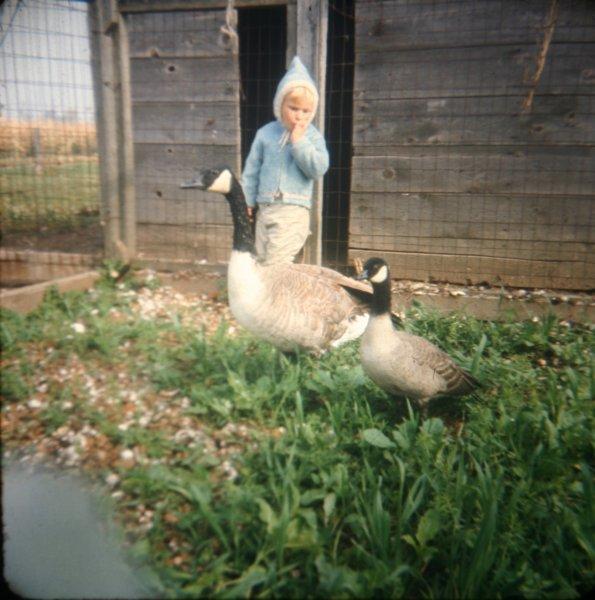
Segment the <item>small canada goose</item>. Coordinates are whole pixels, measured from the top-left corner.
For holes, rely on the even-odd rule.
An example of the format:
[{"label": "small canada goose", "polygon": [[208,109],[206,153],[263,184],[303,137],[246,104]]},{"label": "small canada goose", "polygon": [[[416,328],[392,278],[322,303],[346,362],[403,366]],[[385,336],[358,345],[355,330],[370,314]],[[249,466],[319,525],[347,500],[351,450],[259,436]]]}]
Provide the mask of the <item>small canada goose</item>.
[{"label": "small canada goose", "polygon": [[373,295],[370,285],[345,276],[328,268],[313,265],[289,263],[264,266],[257,261],[254,248],[254,236],[248,217],[244,194],[240,184],[228,167],[202,170],[196,179],[181,184],[181,188],[194,188],[222,193],[228,201],[233,219],[233,245],[228,268],[228,293],[231,312],[240,324],[256,336],[269,342],[284,352],[301,348],[318,354],[361,336],[367,324]]},{"label": "small canada goose", "polygon": [[371,258],[364,263],[363,271],[357,278],[370,280],[374,293],[369,322],[361,339],[360,354],[363,369],[374,382],[390,394],[411,399],[426,413],[428,404],[432,399],[444,396],[456,397],[470,393],[478,384],[474,377],[454,363],[451,357],[427,340],[419,336],[395,329],[390,319],[391,296],[389,267],[382,258]]}]

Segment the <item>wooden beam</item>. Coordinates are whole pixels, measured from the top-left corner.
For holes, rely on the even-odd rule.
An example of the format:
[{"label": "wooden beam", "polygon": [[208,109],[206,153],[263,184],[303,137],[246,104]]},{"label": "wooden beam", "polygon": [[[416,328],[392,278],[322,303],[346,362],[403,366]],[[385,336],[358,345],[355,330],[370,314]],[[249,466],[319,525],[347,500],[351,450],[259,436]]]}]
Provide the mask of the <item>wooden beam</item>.
[{"label": "wooden beam", "polygon": [[118,33],[118,64],[120,84],[119,93],[119,109],[121,124],[119,131],[119,185],[122,208],[122,240],[128,254],[127,259],[132,258],[136,253],[136,200],[134,178],[134,154],[132,120],[132,106],[130,76],[129,40],[126,19],[119,14]]},{"label": "wooden beam", "polygon": [[[296,42],[297,52],[302,61],[309,70],[318,88],[320,100],[314,123],[324,135],[325,96],[328,19],[328,0],[297,0],[297,38]],[[320,265],[322,261],[322,212],[323,184],[322,179],[315,183],[312,201],[311,218],[310,223],[311,235],[304,249],[306,262]]]},{"label": "wooden beam", "polygon": [[[228,4],[228,0],[122,0],[118,0],[118,5],[120,12],[125,13],[189,10],[200,10],[219,9],[226,8]],[[292,4],[296,0],[234,0],[234,8],[244,8]]]},{"label": "wooden beam", "polygon": [[102,219],[105,225],[105,252],[107,257],[116,257],[119,238],[120,220],[118,192],[118,163],[117,159],[118,145],[115,92],[116,80],[114,69],[114,39],[111,30],[106,33],[106,26],[111,20],[109,6],[107,12],[105,2],[95,2],[89,13],[92,49],[96,60],[92,60],[96,103],[96,111],[102,206]]},{"label": "wooden beam", "polygon": [[89,13],[92,46],[94,58],[93,66],[100,166],[102,209],[102,218],[105,224],[105,255],[109,258],[116,258],[127,261],[135,255],[135,212],[134,169],[128,39],[125,18],[118,12],[115,0],[102,0],[94,3],[94,8]]}]

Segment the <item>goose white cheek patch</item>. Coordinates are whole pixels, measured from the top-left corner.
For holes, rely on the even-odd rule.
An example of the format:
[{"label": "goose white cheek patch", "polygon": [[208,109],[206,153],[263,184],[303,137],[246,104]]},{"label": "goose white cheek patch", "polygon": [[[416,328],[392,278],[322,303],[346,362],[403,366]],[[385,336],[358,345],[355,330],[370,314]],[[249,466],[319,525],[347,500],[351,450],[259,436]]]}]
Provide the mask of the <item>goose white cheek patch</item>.
[{"label": "goose white cheek patch", "polygon": [[386,266],[382,266],[375,275],[370,278],[370,281],[374,283],[379,283],[384,282],[387,278],[388,274],[388,270]]},{"label": "goose white cheek patch", "polygon": [[219,176],[215,179],[209,188],[209,191],[225,194],[229,193],[231,189],[231,173],[227,170],[222,171]]}]

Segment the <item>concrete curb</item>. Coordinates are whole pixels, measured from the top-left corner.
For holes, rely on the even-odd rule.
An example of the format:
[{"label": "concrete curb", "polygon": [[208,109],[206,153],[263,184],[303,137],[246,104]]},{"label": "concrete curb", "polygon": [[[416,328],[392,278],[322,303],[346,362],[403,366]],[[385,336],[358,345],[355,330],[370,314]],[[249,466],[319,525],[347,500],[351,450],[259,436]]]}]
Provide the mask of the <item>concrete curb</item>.
[{"label": "concrete curb", "polygon": [[26,313],[37,307],[41,302],[47,290],[52,287],[56,287],[60,293],[73,290],[80,291],[90,288],[99,278],[100,274],[95,271],[87,271],[85,272],[50,280],[45,282],[31,285],[7,291],[0,291],[0,307],[22,313]]}]

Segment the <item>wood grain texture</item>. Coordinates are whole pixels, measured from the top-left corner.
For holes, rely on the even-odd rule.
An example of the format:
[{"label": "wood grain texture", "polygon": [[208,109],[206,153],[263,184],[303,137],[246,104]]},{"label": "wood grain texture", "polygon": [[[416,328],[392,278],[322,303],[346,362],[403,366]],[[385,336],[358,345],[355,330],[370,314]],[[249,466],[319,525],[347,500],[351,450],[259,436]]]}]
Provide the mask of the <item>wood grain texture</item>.
[{"label": "wood grain texture", "polygon": [[[419,252],[383,252],[382,256],[389,264],[392,277],[425,281],[438,281],[462,284],[478,284],[505,285],[515,287],[526,287],[568,289],[576,289],[576,282],[581,281],[584,289],[593,289],[595,285],[595,263],[577,263],[560,260],[550,261],[529,261],[518,258],[501,258],[451,255],[447,254],[431,254]],[[358,258],[364,261],[373,256],[378,256],[378,250],[350,248],[349,253],[350,260]]]},{"label": "wood grain texture", "polygon": [[197,11],[178,12],[149,12],[127,16],[127,21],[130,25],[131,42],[130,51],[130,58],[169,58],[173,57],[182,58],[204,58],[227,57],[228,51],[222,43],[220,29],[225,23],[225,15],[223,11]]},{"label": "wood grain texture", "polygon": [[528,115],[519,115],[523,99],[522,95],[490,96],[471,98],[461,97],[364,100],[354,103],[354,138],[359,145],[370,145],[397,146],[407,144],[455,145],[459,144],[498,145],[554,145],[585,144],[595,139],[595,95],[562,94],[558,95],[537,96]]},{"label": "wood grain texture", "polygon": [[234,114],[237,106],[232,102],[172,102],[146,103],[136,102],[134,113],[134,143],[189,144],[194,144],[219,146],[232,146],[236,143],[238,134],[237,125],[229,116]]},{"label": "wood grain texture", "polygon": [[234,164],[237,148],[233,146],[164,144],[135,144],[137,204],[137,218],[147,222],[183,223],[188,222],[197,223],[199,218],[203,218],[205,223],[230,224],[229,209],[226,201],[218,194],[193,190],[180,189],[180,183],[194,177],[198,169],[215,165]]},{"label": "wood grain texture", "polygon": [[[358,28],[358,51],[382,53],[405,49],[441,48],[457,46],[477,46],[525,43],[535,40],[541,31],[548,11],[548,3],[541,0],[524,0],[520,2],[502,2],[490,0],[458,0],[454,2],[431,3],[422,1],[414,2],[404,0],[358,0],[355,5]],[[583,0],[567,4],[561,3],[560,14],[556,27],[553,42],[591,42],[595,34],[595,22],[592,4],[589,0]]]},{"label": "wood grain texture", "polygon": [[[437,49],[409,50],[381,53],[362,53],[357,55],[354,83],[354,99],[360,99],[469,97],[503,95],[521,95],[529,89],[530,79],[535,67],[535,45],[528,40],[527,44],[466,47],[448,47]],[[582,93],[595,94],[595,71],[592,66],[595,61],[595,44],[552,44],[539,86],[539,94],[561,94],[577,91],[577,86],[584,86]]]},{"label": "wood grain texture", "polygon": [[225,226],[168,225],[162,224],[157,225],[151,224],[139,223],[137,231],[137,243],[139,251],[139,258],[144,259],[151,257],[166,259],[196,261],[206,261],[213,264],[225,262],[229,259],[230,250],[232,241],[232,228]]},{"label": "wood grain texture", "polygon": [[466,193],[481,193],[575,195],[591,196],[595,186],[595,152],[593,148],[576,146],[560,147],[526,147],[521,149],[502,146],[419,147],[410,146],[398,148],[366,148],[374,154],[370,156],[354,156],[352,166],[352,192],[417,193],[421,192]]},{"label": "wood grain texture", "polygon": [[171,58],[131,59],[132,102],[217,102],[221,101],[234,102],[239,96],[239,74],[234,68],[234,61],[229,58],[186,58],[175,57]]},{"label": "wood grain texture", "polygon": [[533,77],[549,3],[538,0],[514,3],[486,0],[430,3],[419,0],[359,0],[356,4],[356,49],[354,96],[354,123],[350,221],[350,256],[380,254],[390,260],[394,276],[448,281],[588,289],[593,287],[595,156],[595,2],[560,3],[557,21],[529,114],[521,114]]}]

